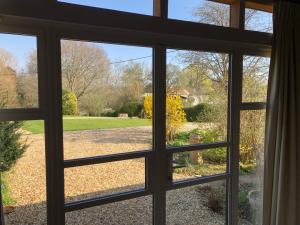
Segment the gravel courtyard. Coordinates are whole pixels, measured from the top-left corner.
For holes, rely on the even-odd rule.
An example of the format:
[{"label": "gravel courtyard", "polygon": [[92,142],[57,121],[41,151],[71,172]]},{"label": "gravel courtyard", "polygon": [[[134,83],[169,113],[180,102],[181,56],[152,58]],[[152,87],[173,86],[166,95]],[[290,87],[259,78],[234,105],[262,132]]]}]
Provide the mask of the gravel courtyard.
[{"label": "gravel courtyard", "polygon": [[[10,192],[15,202],[13,211],[7,215],[7,224],[12,225],[46,224],[45,187],[45,168],[44,139],[43,135],[26,134],[27,143],[31,145],[24,155],[6,176]],[[65,171],[65,195],[66,201],[84,199],[88,197],[105,195],[122,191],[132,190],[144,186],[145,176],[144,159],[136,159],[104,164],[67,169]],[[128,128],[90,131],[64,132],[64,159],[70,159],[90,156],[110,154],[140,150],[146,150],[151,148],[151,127],[137,127],[135,128]],[[66,214],[66,222],[70,225],[150,225],[152,221],[152,196],[144,197],[73,212]],[[224,217],[211,211],[206,207],[207,199],[199,190],[198,186],[167,192],[167,225],[219,225],[224,224]]]}]

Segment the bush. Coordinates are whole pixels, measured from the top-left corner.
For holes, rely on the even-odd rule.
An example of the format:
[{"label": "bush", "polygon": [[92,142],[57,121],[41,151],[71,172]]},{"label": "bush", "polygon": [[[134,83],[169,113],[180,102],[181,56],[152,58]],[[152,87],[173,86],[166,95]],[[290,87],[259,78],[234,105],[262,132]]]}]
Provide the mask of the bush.
[{"label": "bush", "polygon": [[102,99],[98,96],[94,94],[90,94],[83,96],[80,100],[80,110],[81,114],[83,111],[85,115],[90,116],[101,116],[102,113],[104,109],[104,104]]},{"label": "bush", "polygon": [[20,140],[21,136],[20,130],[22,126],[22,122],[0,122],[0,172],[3,172],[9,170],[17,161],[22,155],[28,146],[26,144],[22,144]]},{"label": "bush", "polygon": [[[185,120],[185,111],[184,113],[181,97],[177,95],[167,95],[166,102],[166,127],[167,141],[174,140],[175,135],[178,130],[183,124]],[[152,96],[146,96],[144,100],[144,108],[145,114],[148,118],[152,119]]]},{"label": "bush", "polygon": [[119,110],[104,110],[104,111],[101,115],[101,116],[108,117],[118,117],[119,112],[117,111]]},{"label": "bush", "polygon": [[77,98],[75,94],[75,93],[67,91],[63,91],[62,98],[62,109],[63,115],[76,115],[78,111],[78,105]]},{"label": "bush", "polygon": [[[213,111],[213,107],[211,105],[204,103],[203,103],[196,105],[196,106],[184,108],[185,114],[186,114],[186,118],[188,122],[212,122],[210,121],[205,121],[204,115],[204,112]],[[197,119],[201,118],[200,121]]]},{"label": "bush", "polygon": [[124,104],[123,105],[119,110],[119,113],[127,113],[129,117],[142,117],[143,106],[144,105],[138,102],[128,102]]},{"label": "bush", "polygon": [[[226,148],[214,148],[216,149],[211,149],[204,151],[203,150],[202,156],[203,160],[210,163],[226,163],[227,161],[227,152]],[[211,143],[220,141],[220,138],[221,136],[218,130],[212,130],[206,131],[194,130],[193,132],[198,134],[201,136],[203,144],[204,143]]]}]

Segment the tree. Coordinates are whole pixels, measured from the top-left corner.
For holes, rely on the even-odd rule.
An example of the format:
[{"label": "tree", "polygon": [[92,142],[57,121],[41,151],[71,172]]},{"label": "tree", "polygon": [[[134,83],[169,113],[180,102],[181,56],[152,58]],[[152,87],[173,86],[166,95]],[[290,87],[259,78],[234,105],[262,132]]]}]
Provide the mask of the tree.
[{"label": "tree", "polygon": [[[218,126],[218,130],[222,131],[224,137],[227,133],[227,115],[228,105],[228,80],[229,54],[189,51],[180,55],[182,62],[195,71],[200,71],[199,75],[206,86],[206,89],[208,93],[208,102],[213,105],[217,114],[214,118],[214,123]],[[265,101],[265,97],[267,85],[267,78],[269,63],[264,57],[255,57],[245,56],[244,59],[243,84],[243,100],[253,101],[254,100],[258,100]],[[230,17],[229,8],[223,5],[207,1],[204,4],[194,10],[194,14],[198,19],[199,22],[212,24],[220,26],[229,26]],[[249,149],[253,149],[253,145],[257,145],[258,139],[253,137],[255,136],[255,130],[261,121],[258,117],[258,113],[251,116],[251,121],[257,121],[254,123],[246,125],[251,127],[248,132],[244,132],[241,142],[241,149],[248,149],[248,155],[242,157],[248,160],[254,159],[253,153],[249,153]],[[258,12],[254,10],[246,10],[245,22],[246,26],[254,20]],[[246,120],[250,119],[245,117],[241,120],[241,124],[246,124]],[[194,83],[198,83],[199,79],[196,79]],[[253,119],[256,115],[257,119]]]},{"label": "tree", "polygon": [[146,76],[144,70],[143,65],[139,63],[129,63],[123,68],[121,78],[121,83],[123,91],[123,96],[126,100],[127,101],[140,101],[145,89],[145,80]]},{"label": "tree", "polygon": [[84,95],[96,86],[98,87],[109,82],[109,78],[110,74],[109,69],[109,60],[104,50],[100,47],[95,44],[85,42],[77,41],[61,41],[61,58],[62,70],[63,88],[74,93],[79,100]]},{"label": "tree", "polygon": [[18,97],[20,104],[24,107],[36,107],[38,104],[38,76],[37,59],[37,55],[36,50],[34,50],[29,53],[27,61],[26,69],[24,74],[20,74],[17,78],[17,87]]},{"label": "tree", "polygon": [[75,93],[74,93],[67,91],[63,90],[62,99],[62,109],[63,115],[76,115],[78,111],[78,106],[77,99]]},{"label": "tree", "polygon": [[[6,121],[4,122],[0,122],[0,172],[3,172],[9,170],[17,161],[23,154],[27,147],[29,147],[25,144],[21,144],[21,134],[20,130],[22,126],[22,123],[17,121]],[[6,103],[1,101],[0,102],[0,108],[4,108]]]},{"label": "tree", "polygon": [[17,107],[18,105],[17,97],[16,84],[16,69],[17,65],[16,61],[11,54],[4,49],[0,49],[0,101],[6,104],[2,104],[2,107]]},{"label": "tree", "polygon": [[[183,124],[185,121],[185,111],[184,113],[181,97],[177,95],[167,95],[166,98],[166,130],[167,140],[169,141],[173,140],[175,135],[178,130]],[[144,108],[147,118],[151,119],[152,117],[152,104],[153,106],[152,99],[152,95],[150,95],[145,97],[144,102]]]}]

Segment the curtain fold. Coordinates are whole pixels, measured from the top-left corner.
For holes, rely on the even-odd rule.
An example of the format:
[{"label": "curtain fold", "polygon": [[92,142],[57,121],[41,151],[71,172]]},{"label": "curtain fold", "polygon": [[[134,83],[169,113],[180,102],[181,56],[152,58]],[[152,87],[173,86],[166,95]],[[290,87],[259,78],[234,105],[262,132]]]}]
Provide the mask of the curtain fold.
[{"label": "curtain fold", "polygon": [[271,63],[269,83],[265,147],[265,165],[264,188],[263,225],[300,225],[300,42],[300,5],[285,1],[275,2],[274,9],[274,36]]}]

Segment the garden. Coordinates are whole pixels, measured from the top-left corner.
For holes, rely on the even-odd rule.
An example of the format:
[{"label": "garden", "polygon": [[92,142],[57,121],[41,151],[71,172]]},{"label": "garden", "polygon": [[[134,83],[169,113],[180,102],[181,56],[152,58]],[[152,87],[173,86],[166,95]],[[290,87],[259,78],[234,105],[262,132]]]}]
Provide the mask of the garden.
[{"label": "garden", "polygon": [[[61,47],[63,146],[64,160],[132,152],[152,149],[152,123],[153,99],[152,48],[139,47],[66,40],[61,40]],[[229,54],[207,52],[167,49],[166,100],[166,147],[178,147],[186,145],[221,142],[228,141],[228,99],[229,75],[228,71],[230,58]],[[5,214],[9,225],[46,224],[46,190],[45,137],[44,120],[18,122],[14,121],[0,122],[0,155],[1,189]],[[239,217],[243,225],[260,225],[263,164],[264,110],[241,111],[240,129],[239,196]],[[65,198],[66,202],[134,190],[145,187],[145,159],[136,159],[65,169]],[[167,220],[169,225],[197,224],[220,225],[225,223],[226,212],[226,185],[223,181],[210,183],[167,192]],[[17,65],[14,55],[4,48],[0,50],[0,108],[38,108],[37,50],[33,47],[26,54],[24,65]],[[72,225],[85,225],[99,224],[138,225],[151,224],[152,196],[144,197],[73,212],[66,214],[66,223]],[[173,154],[173,181],[226,173],[228,164],[227,148],[219,148]],[[264,102],[266,97],[268,60],[261,57],[245,56],[242,93],[243,102]],[[200,21],[211,21],[216,25],[221,25],[219,18],[227,15],[223,8],[208,1],[195,15]],[[247,15],[247,20],[256,15],[254,11]],[[125,52],[128,58],[117,58]],[[210,11],[218,12],[215,14],[206,14]]]}]

